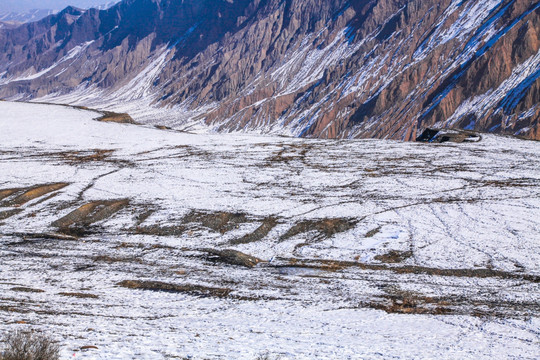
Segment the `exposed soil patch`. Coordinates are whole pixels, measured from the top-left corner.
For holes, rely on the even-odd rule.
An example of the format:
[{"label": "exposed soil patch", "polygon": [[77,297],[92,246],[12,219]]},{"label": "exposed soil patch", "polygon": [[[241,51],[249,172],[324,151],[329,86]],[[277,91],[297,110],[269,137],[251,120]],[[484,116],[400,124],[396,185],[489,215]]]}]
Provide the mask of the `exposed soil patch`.
[{"label": "exposed soil patch", "polygon": [[272,264],[269,266],[279,269],[308,269],[312,270],[333,272],[345,269],[351,266],[341,263],[337,261],[333,262],[334,261],[329,261],[323,264],[306,264],[296,259],[290,259],[289,263],[281,264]]},{"label": "exposed soil patch", "polygon": [[243,244],[260,241],[265,238],[268,234],[277,224],[277,218],[269,217],[264,219],[262,223],[255,231],[240,238],[232,240],[230,244]]},{"label": "exposed soil patch", "polygon": [[81,351],[93,349],[98,349],[98,347],[96,346],[90,345],[86,345],[88,346],[84,346],[80,347],[80,349]]},{"label": "exposed soil patch", "polygon": [[0,220],[4,220],[17,214],[23,211],[22,209],[11,209],[13,210],[0,211]]},{"label": "exposed soil patch", "polygon": [[263,260],[247,254],[235,250],[229,249],[224,250],[208,249],[203,249],[206,253],[210,254],[209,260],[217,261],[233,265],[237,265],[246,267],[251,268],[263,261]]},{"label": "exposed soil patch", "polygon": [[184,223],[196,223],[200,224],[204,227],[209,228],[215,231],[223,234],[229,231],[239,227],[240,224],[245,223],[250,221],[244,214],[240,213],[221,212],[211,213],[192,212],[186,216],[183,220]]},{"label": "exposed soil patch", "polygon": [[5,202],[2,206],[8,206],[6,207],[15,206],[20,206],[30,201],[47,194],[52,192],[57,191],[69,185],[68,183],[55,183],[51,184],[39,185],[33,187],[21,189],[11,189],[3,190],[4,194],[10,194],[3,197],[9,196],[21,191],[22,193],[18,195],[14,198]]},{"label": "exposed soil patch", "polygon": [[84,298],[88,298],[95,299],[99,298],[97,295],[85,293],[69,292],[60,292],[62,293],[58,293],[58,295],[67,296],[67,297]]},{"label": "exposed soil patch", "polygon": [[540,304],[533,302],[507,301],[503,300],[472,299],[465,297],[457,296],[439,297],[427,296],[406,291],[395,291],[394,293],[382,296],[380,301],[368,302],[360,305],[384,311],[388,313],[409,314],[451,315],[468,315],[484,317],[498,317],[502,318],[517,317],[521,317],[532,312],[536,312],[540,310]]},{"label": "exposed soil patch", "polygon": [[371,230],[366,233],[365,238],[370,238],[374,236],[378,233],[379,233],[382,227],[378,227],[376,228]]},{"label": "exposed soil patch", "polygon": [[410,251],[398,251],[392,250],[387,253],[388,254],[378,255],[373,258],[384,263],[400,263],[413,256],[413,253]]},{"label": "exposed soil patch", "polygon": [[125,123],[126,124],[137,124],[129,114],[125,113],[117,113],[106,111],[100,111],[103,115],[100,117],[96,119],[96,120],[104,122]]},{"label": "exposed soil patch", "polygon": [[342,268],[355,267],[366,270],[379,271],[390,271],[399,274],[421,274],[439,276],[469,277],[472,278],[498,278],[522,280],[540,284],[540,276],[534,275],[513,273],[486,268],[472,269],[445,269],[411,265],[393,266],[382,264],[370,264],[350,261],[301,259],[292,258],[288,259],[284,258],[280,258],[277,260],[286,261],[286,264],[272,264],[271,267],[303,267],[323,270],[329,266],[340,267]]},{"label": "exposed soil patch", "polygon": [[138,226],[139,226],[144,222],[154,213],[155,213],[156,209],[148,209],[143,212],[137,215],[135,221],[136,219],[135,225]]},{"label": "exposed soil patch", "polygon": [[129,200],[125,199],[120,200],[96,201],[83,205],[60,219],[52,223],[52,226],[62,229],[62,230],[74,225],[84,227],[96,222],[103,220],[111,216],[129,204]]},{"label": "exposed soil patch", "polygon": [[270,164],[273,163],[285,163],[287,164],[294,160],[298,160],[302,161],[305,157],[308,152],[312,149],[312,146],[308,144],[294,144],[285,146],[274,155],[267,160]]},{"label": "exposed soil patch", "polygon": [[509,187],[534,187],[539,185],[540,181],[535,179],[522,178],[524,179],[495,180],[477,181],[484,186],[491,186],[504,188]]},{"label": "exposed soil patch", "polygon": [[8,312],[21,313],[25,314],[31,312],[28,310],[19,308],[14,306],[10,306],[0,305],[0,311]]},{"label": "exposed soil patch", "polygon": [[319,232],[323,237],[329,238],[335,234],[344,232],[354,228],[357,222],[356,220],[348,219],[338,218],[336,219],[332,219],[310,220],[304,221],[297,224],[288,230],[285,234],[281,236],[280,241],[284,241],[290,238],[299,234],[304,233],[315,230]]},{"label": "exposed soil patch", "polygon": [[57,154],[61,159],[69,163],[74,164],[105,161],[113,154],[114,150],[95,149],[88,151],[76,151],[64,152]]},{"label": "exposed soil patch", "polygon": [[176,226],[168,226],[153,225],[149,226],[143,227],[140,226],[136,227],[134,231],[137,234],[147,235],[164,236],[180,236],[186,231],[185,227],[180,225]]},{"label": "exposed soil patch", "polygon": [[60,240],[73,241],[78,240],[78,237],[71,235],[63,233],[60,233],[53,232],[49,233],[14,233],[9,235],[20,237],[24,239],[39,239]]},{"label": "exposed soil patch", "polygon": [[142,263],[142,260],[138,258],[130,257],[116,257],[105,255],[101,255],[93,257],[94,262],[103,262],[111,264],[112,263]]},{"label": "exposed soil patch", "polygon": [[403,293],[394,295],[389,295],[382,297],[386,300],[382,303],[375,303],[370,306],[376,309],[384,310],[388,313],[411,314],[420,314],[443,315],[451,314],[455,311],[451,308],[451,303],[447,300],[431,297],[415,295],[404,291]]},{"label": "exposed soil patch", "polygon": [[41,293],[45,292],[44,290],[31,288],[27,287],[14,287],[10,289],[13,291],[20,292],[37,293]]},{"label": "exposed soil patch", "polygon": [[208,287],[199,285],[181,285],[155,281],[126,280],[116,284],[119,286],[131,289],[138,289],[154,291],[160,291],[176,293],[183,293],[200,297],[213,297],[226,298],[233,289]]},{"label": "exposed soil patch", "polygon": [[5,198],[10,196],[17,192],[23,190],[21,189],[2,189],[4,190],[0,190],[0,200],[6,199]]}]

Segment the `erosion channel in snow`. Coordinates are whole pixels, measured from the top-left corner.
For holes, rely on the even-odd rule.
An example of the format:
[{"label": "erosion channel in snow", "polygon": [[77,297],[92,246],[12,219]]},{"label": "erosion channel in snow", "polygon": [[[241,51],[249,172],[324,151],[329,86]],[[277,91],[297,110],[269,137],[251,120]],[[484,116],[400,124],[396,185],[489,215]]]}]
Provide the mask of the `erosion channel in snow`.
[{"label": "erosion channel in snow", "polygon": [[263,352],[284,359],[323,358],[411,359],[416,358],[536,358],[540,347],[540,142],[483,134],[481,142],[432,144],[373,140],[337,141],[230,135],[198,135],[129,124],[99,122],[97,112],[54,105],[0,102],[0,333],[25,328],[45,331],[61,343],[64,358],[109,359],[205,358],[254,359]]}]

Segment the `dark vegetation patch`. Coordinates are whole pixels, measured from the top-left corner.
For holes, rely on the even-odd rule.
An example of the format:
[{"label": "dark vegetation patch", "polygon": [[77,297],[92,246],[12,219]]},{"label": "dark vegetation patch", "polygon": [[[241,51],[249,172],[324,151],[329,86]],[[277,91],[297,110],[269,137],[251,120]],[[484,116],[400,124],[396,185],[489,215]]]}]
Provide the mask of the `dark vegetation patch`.
[{"label": "dark vegetation patch", "polygon": [[142,259],[135,257],[117,257],[106,255],[99,255],[92,258],[96,262],[103,262],[111,264],[114,263],[142,263]]},{"label": "dark vegetation patch", "polygon": [[[0,311],[8,312],[21,313],[28,313],[30,312],[29,310],[18,308],[20,307],[5,305],[0,305]],[[0,358],[0,360],[4,360],[2,359]]]},{"label": "dark vegetation patch", "polygon": [[354,228],[358,221],[351,219],[337,218],[334,219],[307,220],[299,223],[290,228],[285,234],[281,236],[280,241],[284,241],[299,234],[309,232],[314,230],[320,233],[324,237],[329,238],[336,234],[344,232]]},{"label": "dark vegetation patch", "polygon": [[505,188],[506,187],[536,187],[540,185],[540,181],[538,179],[528,178],[522,178],[520,179],[496,180],[478,180],[477,183],[482,186],[489,186]]},{"label": "dark vegetation patch", "polygon": [[[174,225],[168,225],[156,224],[145,226],[137,225],[132,231],[137,234],[161,236],[182,236],[187,230],[190,234],[194,228],[199,228],[208,229],[223,234],[238,228],[243,224],[257,221],[256,219],[247,215],[242,213],[220,212],[206,212],[192,211],[181,219],[180,224]],[[261,240],[277,225],[277,219],[270,217],[262,220],[262,224],[255,231],[240,238],[231,241],[232,244],[242,244]]]},{"label": "dark vegetation patch", "polygon": [[291,258],[278,258],[277,261],[268,266],[279,268],[282,267],[293,267],[324,270],[329,267],[333,267],[345,269],[346,268],[355,267],[363,270],[380,271],[388,271],[399,274],[421,274],[434,276],[453,277],[478,278],[498,278],[528,281],[534,283],[540,283],[540,276],[536,275],[521,274],[502,271],[487,268],[469,269],[445,269],[411,265],[403,265],[399,266],[383,264],[372,264],[350,261],[301,259]]},{"label": "dark vegetation patch", "polygon": [[320,264],[308,264],[304,263],[300,260],[296,259],[290,259],[289,263],[281,264],[271,264],[270,266],[275,268],[288,269],[288,268],[307,269],[332,272],[343,270],[351,266],[341,263],[337,261],[333,262],[329,262]]},{"label": "dark vegetation patch", "polygon": [[156,244],[136,243],[123,242],[114,247],[116,249],[127,249],[127,248],[143,250],[144,251],[161,249],[174,250],[175,248],[176,247],[160,244]]},{"label": "dark vegetation patch", "polygon": [[255,242],[259,241],[266,237],[271,230],[278,224],[277,219],[273,217],[269,217],[264,219],[262,223],[256,230],[249,234],[247,234],[240,238],[232,240],[230,244],[243,244]]},{"label": "dark vegetation patch", "polygon": [[134,233],[144,235],[167,236],[180,236],[186,231],[185,227],[181,225],[163,226],[155,224],[157,225],[144,226],[146,227],[138,226],[136,227]]},{"label": "dark vegetation patch", "polygon": [[136,221],[135,225],[138,226],[139,226],[144,222],[154,213],[155,213],[156,209],[146,209],[146,210],[136,216]]},{"label": "dark vegetation patch", "polygon": [[250,221],[245,214],[239,213],[222,212],[206,213],[194,211],[187,215],[183,220],[184,224],[193,223],[197,223],[205,227],[213,230],[222,234],[237,228],[242,224]]},{"label": "dark vegetation patch", "polygon": [[402,292],[401,294],[383,296],[383,302],[379,303],[369,303],[370,307],[384,311],[388,313],[409,314],[419,314],[442,315],[446,315],[454,313],[451,302],[445,299],[418,295],[406,292]]},{"label": "dark vegetation patch", "polygon": [[13,291],[20,292],[37,293],[41,293],[45,292],[44,290],[31,288],[27,287],[14,287],[10,289]]},{"label": "dark vegetation patch", "polygon": [[61,292],[57,294],[68,297],[83,298],[88,298],[95,299],[99,298],[97,295],[85,293],[71,292]]},{"label": "dark vegetation patch", "polygon": [[374,236],[379,233],[382,227],[378,227],[369,231],[365,234],[365,238],[370,238]]},{"label": "dark vegetation patch", "polygon": [[141,243],[134,243],[126,242],[122,242],[116,246],[115,245],[115,249],[130,248],[134,248],[143,249],[147,246],[145,244]]},{"label": "dark vegetation patch", "polygon": [[223,298],[227,297],[232,290],[228,288],[219,288],[188,284],[184,285],[174,284],[157,281],[126,280],[116,284],[119,286],[131,289],[137,289],[155,291],[159,291],[175,293],[182,293],[200,297],[212,297]]},{"label": "dark vegetation patch", "polygon": [[[53,232],[48,233],[13,233],[8,235],[19,237],[25,240],[29,239],[42,240],[46,239],[51,240],[60,240],[71,241],[78,240],[78,237],[69,234]],[[35,242],[27,241],[29,243],[33,243]],[[13,243],[16,244],[18,243]]]},{"label": "dark vegetation patch", "polygon": [[112,122],[116,123],[133,124],[137,124],[129,114],[125,113],[116,113],[108,111],[100,111],[103,115],[95,120],[103,122]]},{"label": "dark vegetation patch", "polygon": [[115,150],[97,149],[93,150],[85,151],[70,151],[53,154],[53,157],[56,156],[66,162],[73,164],[77,164],[93,162],[100,162],[108,160]]},{"label": "dark vegetation patch", "polygon": [[0,220],[4,220],[8,218],[18,214],[24,210],[21,209],[11,209],[13,210],[0,211]]},{"label": "dark vegetation patch", "polygon": [[263,260],[247,254],[235,250],[229,249],[224,250],[208,249],[203,249],[203,251],[209,254],[208,259],[212,261],[216,261],[221,262],[232,265],[237,265],[246,267],[251,268],[263,261]]},{"label": "dark vegetation patch", "polygon": [[283,145],[283,148],[276,153],[276,154],[266,160],[270,164],[267,166],[272,166],[276,163],[281,163],[288,164],[294,160],[298,160],[303,161],[305,158],[308,152],[312,149],[312,145],[308,144],[292,144],[288,145]]},{"label": "dark vegetation patch", "polygon": [[161,130],[174,130],[171,127],[163,125],[154,125],[155,128]]},{"label": "dark vegetation patch", "polygon": [[400,251],[392,250],[387,253],[388,254],[378,255],[373,258],[384,263],[400,263],[404,261],[413,256],[413,255],[412,251]]},{"label": "dark vegetation patch", "polygon": [[93,349],[98,349],[98,347],[93,345],[85,345],[87,346],[83,346],[79,348],[82,351]]},{"label": "dark vegetation patch", "polygon": [[476,142],[481,141],[482,137],[477,133],[473,131],[459,130],[454,130],[432,129],[426,128],[416,139],[417,142],[439,143],[450,142],[458,143],[469,142]]},{"label": "dark vegetation patch", "polygon": [[374,301],[360,303],[360,306],[386,311],[387,313],[408,314],[451,315],[465,315],[481,317],[496,317],[500,318],[519,317],[540,311],[540,306],[537,302],[515,301],[500,299],[473,299],[462,296],[427,296],[407,291],[393,290],[388,294],[380,297]]}]

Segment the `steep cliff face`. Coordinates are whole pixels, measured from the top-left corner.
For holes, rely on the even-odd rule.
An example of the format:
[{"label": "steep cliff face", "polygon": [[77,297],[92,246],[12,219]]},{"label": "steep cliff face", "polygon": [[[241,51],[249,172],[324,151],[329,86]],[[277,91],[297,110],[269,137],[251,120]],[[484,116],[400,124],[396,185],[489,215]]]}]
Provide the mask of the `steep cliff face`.
[{"label": "steep cliff face", "polygon": [[68,8],[56,15],[13,29],[0,29],[0,96],[7,98],[33,99],[38,98],[112,108],[129,112],[143,121],[158,122],[180,127],[200,121],[220,131],[255,131],[318,137],[373,137],[411,140],[424,126],[454,127],[513,134],[539,139],[540,97],[540,2],[531,0],[185,0],[126,0],[105,11]]}]

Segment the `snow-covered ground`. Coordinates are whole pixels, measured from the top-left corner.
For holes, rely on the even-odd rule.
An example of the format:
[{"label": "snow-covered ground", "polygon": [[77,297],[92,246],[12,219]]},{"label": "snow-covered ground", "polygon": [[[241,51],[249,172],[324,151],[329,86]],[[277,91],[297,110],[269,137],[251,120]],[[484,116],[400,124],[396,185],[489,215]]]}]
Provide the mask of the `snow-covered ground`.
[{"label": "snow-covered ground", "polygon": [[[449,359],[538,358],[540,346],[540,143],[484,134],[479,143],[429,144],[370,140],[334,141],[234,135],[198,135],[133,125],[98,122],[99,113],[61,106],[0,102],[0,333],[17,328],[44,330],[61,342],[65,358],[104,359],[212,358],[251,359],[268,352],[269,358],[296,359],[312,358],[389,359],[445,358]],[[231,248],[264,260],[252,268],[233,265],[210,253]]]}]

